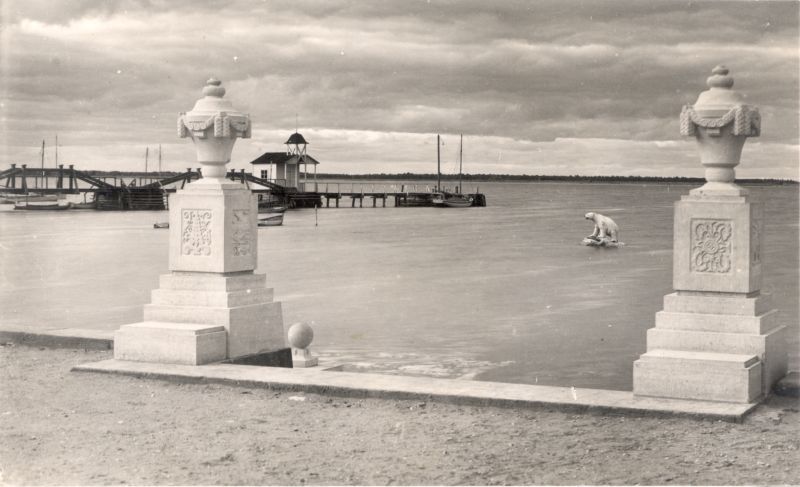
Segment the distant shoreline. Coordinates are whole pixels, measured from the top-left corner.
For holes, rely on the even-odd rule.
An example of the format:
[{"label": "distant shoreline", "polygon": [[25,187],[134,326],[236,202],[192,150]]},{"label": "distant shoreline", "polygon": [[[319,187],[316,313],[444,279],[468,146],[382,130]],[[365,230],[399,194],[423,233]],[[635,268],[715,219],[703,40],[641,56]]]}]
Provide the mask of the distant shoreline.
[{"label": "distant shoreline", "polygon": [[[569,176],[547,175],[520,175],[498,174],[465,174],[461,176],[462,181],[497,182],[552,182],[623,183],[684,183],[688,184],[705,183],[705,178],[675,177],[637,176],[587,176],[575,175]],[[392,174],[362,174],[356,175],[325,173],[317,173],[316,178],[321,179],[350,179],[359,180],[363,179],[386,180],[423,180],[427,181],[437,179],[437,174],[414,174],[410,173]],[[760,179],[752,178],[736,179],[738,184],[789,185],[799,185],[799,181],[767,178]],[[459,175],[442,175],[441,180],[446,181],[459,181]]]},{"label": "distant shoreline", "polygon": [[[569,176],[547,175],[476,174],[475,174],[462,174],[461,179],[466,182],[552,182],[591,183],[667,183],[702,184],[705,178],[681,177],[633,176],[589,176],[573,175]],[[436,174],[399,173],[356,174],[316,173],[316,179],[375,180],[429,181],[438,179]],[[757,178],[736,179],[737,184],[756,185],[799,185],[798,181],[785,179]],[[137,177],[156,177],[157,172],[117,171],[87,171],[87,173],[96,176]],[[441,175],[441,181],[458,181],[459,175]],[[181,173],[170,171],[161,171],[161,177],[170,177]],[[308,175],[309,179],[313,177],[312,173]]]}]

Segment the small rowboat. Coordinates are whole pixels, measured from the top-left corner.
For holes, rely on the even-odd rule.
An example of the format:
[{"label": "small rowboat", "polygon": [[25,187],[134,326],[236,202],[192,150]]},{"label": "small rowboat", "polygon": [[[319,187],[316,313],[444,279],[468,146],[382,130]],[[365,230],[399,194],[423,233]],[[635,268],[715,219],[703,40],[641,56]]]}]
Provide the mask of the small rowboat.
[{"label": "small rowboat", "polygon": [[283,221],[283,213],[264,218],[258,220],[258,227],[274,226],[278,226],[282,225]]},{"label": "small rowboat", "polygon": [[167,222],[158,222],[160,223],[156,223],[153,225],[155,229],[168,229],[169,227],[169,223]]},{"label": "small rowboat", "polygon": [[472,198],[460,197],[451,197],[453,198],[448,198],[444,200],[443,205],[447,207],[463,208],[472,206],[473,202]]},{"label": "small rowboat", "polygon": [[66,210],[70,209],[71,205],[70,202],[64,205],[56,204],[34,204],[30,203],[26,204],[21,204],[17,203],[14,208],[16,210],[36,210],[43,211],[41,210],[54,211]]},{"label": "small rowboat", "polygon": [[283,213],[288,209],[284,206],[276,206],[272,207],[268,206],[259,206],[258,211],[258,213]]},{"label": "small rowboat", "polygon": [[13,203],[36,202],[54,202],[58,200],[58,195],[53,194],[51,195],[40,195],[31,193],[26,195],[22,194],[6,194],[0,195],[0,198],[3,198],[6,202],[5,204]]}]

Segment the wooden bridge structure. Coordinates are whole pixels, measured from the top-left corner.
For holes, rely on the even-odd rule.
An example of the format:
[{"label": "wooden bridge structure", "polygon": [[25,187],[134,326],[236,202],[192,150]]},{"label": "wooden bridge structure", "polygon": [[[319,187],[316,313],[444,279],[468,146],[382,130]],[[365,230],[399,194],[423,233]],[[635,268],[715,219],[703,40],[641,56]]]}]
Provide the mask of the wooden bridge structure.
[{"label": "wooden bridge structure", "polygon": [[0,193],[7,195],[46,195],[91,194],[94,207],[100,210],[164,210],[167,206],[166,193],[176,191],[177,187],[165,187],[177,183],[182,184],[201,177],[199,172],[188,170],[178,175],[164,178],[146,176],[140,177],[99,176],[75,169],[73,164],[66,167],[60,165],[56,168],[29,168],[25,165],[11,164],[11,168],[0,172]]},{"label": "wooden bridge structure", "polygon": [[[75,169],[73,165],[50,168],[29,168],[25,165],[11,164],[10,168],[0,172],[0,193],[11,195],[93,194],[94,208],[101,210],[162,210],[168,207],[167,194],[183,187],[187,183],[202,177],[201,171],[188,168],[186,172],[166,177],[152,176],[135,176],[93,175],[88,172]],[[363,207],[363,199],[372,199],[372,206],[377,207],[378,200],[384,208],[387,200],[394,200],[395,207],[429,206],[433,204],[433,192],[428,188],[424,191],[418,191],[415,185],[401,185],[400,189],[361,184],[357,190],[354,183],[306,183],[306,186],[313,186],[315,191],[301,191],[296,188],[285,186],[276,181],[257,177],[241,170],[228,172],[226,178],[243,183],[254,193],[259,195],[260,204],[294,208],[309,207],[321,207],[323,199],[327,208],[333,200],[338,209],[342,198],[351,199],[351,207]],[[474,206],[486,206],[485,196],[476,192],[473,196]]]}]

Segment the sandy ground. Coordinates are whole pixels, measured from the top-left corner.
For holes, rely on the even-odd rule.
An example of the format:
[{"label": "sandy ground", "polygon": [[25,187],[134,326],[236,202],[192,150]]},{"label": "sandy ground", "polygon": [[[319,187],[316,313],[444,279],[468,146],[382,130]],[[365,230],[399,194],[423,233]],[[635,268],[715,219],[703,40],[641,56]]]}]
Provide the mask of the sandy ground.
[{"label": "sandy ground", "polygon": [[109,358],[109,352],[41,349],[6,344],[0,347],[0,480],[6,484],[620,484],[783,484],[800,482],[800,405],[796,399],[773,397],[742,424],[684,419],[566,413],[547,409],[524,410],[471,407],[413,401],[344,398],[199,383],[183,384],[116,376],[69,372],[72,365]]}]

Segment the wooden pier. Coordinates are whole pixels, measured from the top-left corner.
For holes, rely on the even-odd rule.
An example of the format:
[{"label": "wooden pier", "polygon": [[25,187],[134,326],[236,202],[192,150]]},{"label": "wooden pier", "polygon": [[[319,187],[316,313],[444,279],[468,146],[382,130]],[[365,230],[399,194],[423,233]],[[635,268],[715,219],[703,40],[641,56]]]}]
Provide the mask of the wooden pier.
[{"label": "wooden pier", "polygon": [[11,164],[10,170],[0,171],[0,193],[7,195],[62,195],[77,194],[92,195],[91,207],[100,210],[162,210],[167,208],[167,193],[177,191],[177,186],[168,188],[164,186],[180,183],[181,187],[190,181],[201,177],[199,171],[190,171],[172,177],[160,178],[155,176],[137,177],[97,176],[75,169],[73,164],[65,168],[62,164],[57,168],[29,168],[25,165]]},{"label": "wooden pier", "polygon": [[[73,165],[50,168],[29,168],[25,165],[11,164],[11,168],[0,172],[0,193],[11,195],[91,194],[94,208],[100,210],[162,210],[168,207],[168,193],[176,191],[187,183],[202,177],[201,171],[188,168],[186,172],[166,177],[150,176],[124,177],[109,175],[99,176],[75,169]],[[384,185],[356,183],[305,183],[302,188],[313,187],[314,191],[303,191],[241,171],[228,171],[226,178],[246,185],[253,193],[258,194],[262,204],[300,208],[322,207],[324,198],[326,208],[330,208],[332,199],[336,208],[342,207],[342,199],[350,199],[350,208],[364,208],[364,199],[371,200],[372,208],[387,207],[387,201],[393,201],[393,207],[408,207],[433,206],[434,191],[428,186],[418,190],[417,185]],[[471,195],[474,206],[486,206],[486,197],[477,192]]]}]

